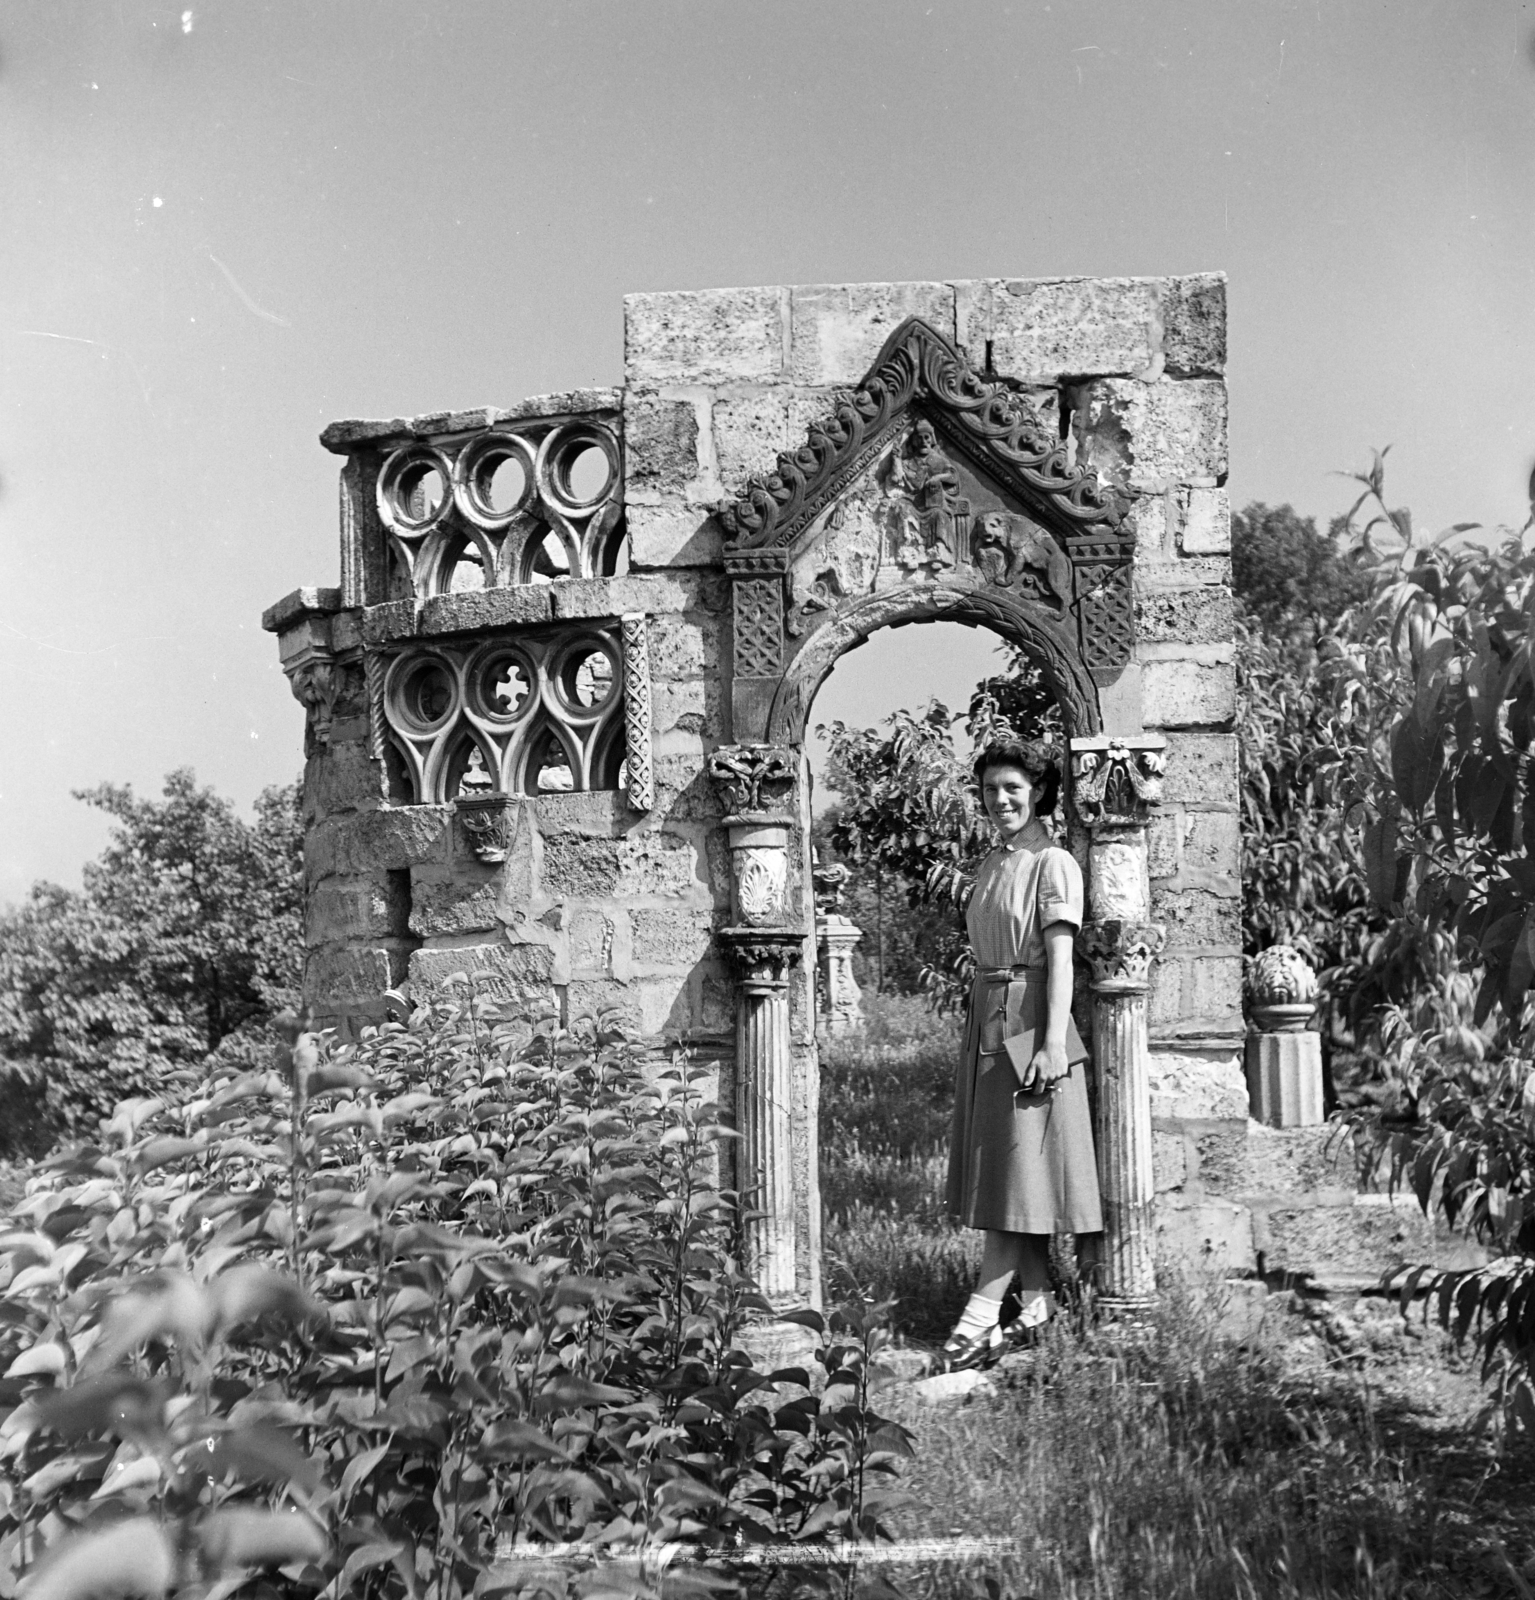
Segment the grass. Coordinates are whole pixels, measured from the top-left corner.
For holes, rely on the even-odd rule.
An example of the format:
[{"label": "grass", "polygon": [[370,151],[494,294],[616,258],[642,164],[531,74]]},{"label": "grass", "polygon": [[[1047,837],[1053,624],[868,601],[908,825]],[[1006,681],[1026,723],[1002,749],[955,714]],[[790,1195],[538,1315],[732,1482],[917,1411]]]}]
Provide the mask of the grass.
[{"label": "grass", "polygon": [[[1285,1292],[1272,1294],[1261,1326],[1239,1342],[1223,1335],[1219,1283],[1165,1281],[1160,1309],[1142,1330],[1057,1322],[1037,1352],[996,1377],[992,1390],[961,1405],[924,1406],[910,1388],[894,1388],[881,1404],[917,1433],[917,1454],[904,1479],[913,1502],[894,1528],[899,1537],[1010,1537],[1019,1553],[984,1570],[942,1564],[891,1574],[911,1600],[985,1595],[1023,1600],[1463,1600],[1474,1596],[1535,1600],[1535,1452],[1475,1426],[1484,1395],[1466,1361],[1436,1332],[1405,1323],[1391,1302],[1363,1300],[1352,1318]],[[835,1042],[824,1054],[822,1138],[828,1284],[833,1294],[851,1282],[893,1302],[896,1332],[910,1342],[942,1339],[972,1284],[978,1238],[948,1225],[940,1209],[957,1027],[926,1015],[921,1002],[879,999],[864,1033]]]}]

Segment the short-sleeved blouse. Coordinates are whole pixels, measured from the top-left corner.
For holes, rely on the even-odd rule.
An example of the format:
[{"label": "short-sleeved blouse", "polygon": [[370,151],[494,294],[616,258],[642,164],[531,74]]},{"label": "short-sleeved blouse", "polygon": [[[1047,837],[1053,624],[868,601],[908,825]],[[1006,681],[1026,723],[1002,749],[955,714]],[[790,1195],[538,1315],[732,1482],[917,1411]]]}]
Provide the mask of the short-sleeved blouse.
[{"label": "short-sleeved blouse", "polygon": [[1045,965],[1043,929],[1058,921],[1080,930],[1084,913],[1083,879],[1079,865],[1068,852],[1052,844],[1045,828],[1036,818],[1011,842],[998,846],[980,864],[967,912],[967,930],[979,968]]}]

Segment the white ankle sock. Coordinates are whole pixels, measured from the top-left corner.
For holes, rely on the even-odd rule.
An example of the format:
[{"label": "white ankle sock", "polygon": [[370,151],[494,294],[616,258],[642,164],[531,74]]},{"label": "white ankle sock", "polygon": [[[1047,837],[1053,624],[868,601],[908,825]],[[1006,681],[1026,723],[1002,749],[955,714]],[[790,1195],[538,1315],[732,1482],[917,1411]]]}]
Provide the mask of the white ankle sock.
[{"label": "white ankle sock", "polygon": [[953,1331],[952,1337],[975,1338],[985,1334],[998,1323],[1002,1301],[1001,1297],[992,1298],[977,1291],[971,1294],[964,1311]]},{"label": "white ankle sock", "polygon": [[1017,1321],[1018,1325],[1026,1328],[1041,1326],[1053,1316],[1059,1307],[1051,1291],[1043,1290],[1030,1293],[1025,1291],[1022,1298],[1022,1304]]}]

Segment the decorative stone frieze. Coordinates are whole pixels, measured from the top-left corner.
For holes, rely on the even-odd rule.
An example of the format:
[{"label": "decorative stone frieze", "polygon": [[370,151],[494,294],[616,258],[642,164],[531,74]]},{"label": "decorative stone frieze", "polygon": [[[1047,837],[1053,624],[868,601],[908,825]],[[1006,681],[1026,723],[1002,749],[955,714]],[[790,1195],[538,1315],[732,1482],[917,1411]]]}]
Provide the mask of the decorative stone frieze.
[{"label": "decorative stone frieze", "polygon": [[1143,827],[1161,798],[1166,768],[1166,739],[1160,736],[1110,737],[1101,735],[1071,740],[1072,802],[1081,820],[1094,829],[1106,826]]}]

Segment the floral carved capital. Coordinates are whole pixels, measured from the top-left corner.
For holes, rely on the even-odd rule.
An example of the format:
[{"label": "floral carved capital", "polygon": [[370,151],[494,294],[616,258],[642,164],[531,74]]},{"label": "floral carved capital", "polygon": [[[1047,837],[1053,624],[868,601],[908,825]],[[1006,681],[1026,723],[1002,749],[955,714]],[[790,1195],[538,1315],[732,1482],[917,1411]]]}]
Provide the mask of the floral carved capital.
[{"label": "floral carved capital", "polygon": [[758,814],[787,815],[799,766],[797,752],[787,747],[752,744],[720,747],[709,756],[707,771],[720,794],[728,815]]},{"label": "floral carved capital", "polygon": [[328,745],[335,706],[342,689],[342,670],[333,659],[315,654],[291,670],[288,676],[292,693],[310,715],[313,739],[317,745]]},{"label": "floral carved capital", "polygon": [[1161,952],[1165,943],[1165,929],[1158,924],[1107,919],[1086,924],[1077,945],[1090,963],[1092,990],[1107,994],[1143,994],[1149,986],[1150,964]]},{"label": "floral carved capital", "polygon": [[1143,826],[1149,821],[1152,810],[1161,800],[1166,766],[1165,741],[1156,735],[1124,739],[1098,736],[1071,740],[1072,800],[1078,816],[1089,826]]},{"label": "floral carved capital", "polygon": [[511,797],[502,791],[472,796],[461,796],[454,801],[454,808],[468,841],[478,860],[486,864],[500,864],[506,860],[509,847],[509,809]]},{"label": "floral carved capital", "polygon": [[734,965],[740,980],[749,988],[778,989],[787,983],[789,972],[799,962],[802,952],[802,936],[796,929],[773,930],[737,927],[722,930],[719,936]]}]

